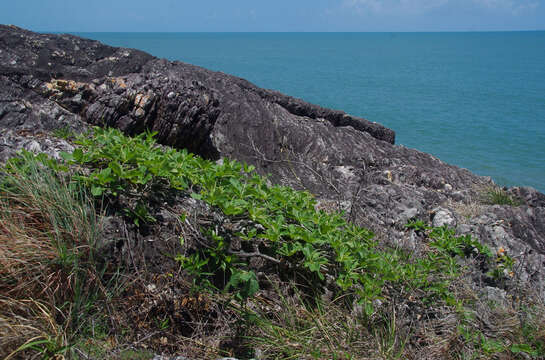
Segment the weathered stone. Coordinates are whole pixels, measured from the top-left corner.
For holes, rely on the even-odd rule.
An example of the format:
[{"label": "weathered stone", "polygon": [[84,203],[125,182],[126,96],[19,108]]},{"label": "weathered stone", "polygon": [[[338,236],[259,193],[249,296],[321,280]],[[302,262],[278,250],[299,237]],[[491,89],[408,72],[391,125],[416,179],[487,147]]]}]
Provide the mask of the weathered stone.
[{"label": "weathered stone", "polygon": [[9,158],[14,156],[19,151],[23,149],[34,152],[42,152],[56,159],[60,159],[60,152],[70,152],[74,150],[74,146],[62,139],[57,138],[49,134],[41,133],[30,134],[26,132],[21,132],[17,133],[11,130],[6,130],[4,129],[0,138],[0,163],[4,163]]},{"label": "weathered stone", "polygon": [[432,211],[432,224],[435,228],[436,227],[446,226],[455,228],[457,224],[455,217],[452,212],[447,209],[441,208],[437,208],[433,210]]},{"label": "weathered stone", "polygon": [[494,287],[486,286],[481,292],[481,296],[485,299],[493,302],[497,305],[507,306],[508,301],[507,300],[507,293],[505,290]]}]

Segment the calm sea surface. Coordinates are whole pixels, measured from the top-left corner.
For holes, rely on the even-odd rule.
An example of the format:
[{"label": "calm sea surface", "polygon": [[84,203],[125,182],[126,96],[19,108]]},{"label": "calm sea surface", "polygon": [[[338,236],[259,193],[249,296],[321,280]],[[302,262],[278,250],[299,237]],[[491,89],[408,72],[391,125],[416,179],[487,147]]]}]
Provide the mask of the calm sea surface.
[{"label": "calm sea surface", "polygon": [[478,174],[490,176],[500,185],[528,185],[545,192],[545,32],[455,33],[78,33],[78,35],[99,40],[110,45],[137,48],[159,57],[182,61],[246,78],[261,87],[273,89],[323,106],[337,109],[381,123],[397,132],[397,143],[433,154],[446,162],[467,168]]}]

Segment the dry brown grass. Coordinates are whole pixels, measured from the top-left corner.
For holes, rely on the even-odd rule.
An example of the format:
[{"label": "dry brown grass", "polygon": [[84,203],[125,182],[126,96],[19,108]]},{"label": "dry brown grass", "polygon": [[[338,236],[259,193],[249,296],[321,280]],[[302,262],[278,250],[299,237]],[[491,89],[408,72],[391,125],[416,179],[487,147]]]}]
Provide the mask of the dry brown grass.
[{"label": "dry brown grass", "polygon": [[22,295],[37,295],[46,288],[45,284],[49,276],[47,269],[51,261],[56,258],[56,251],[52,244],[48,235],[51,230],[39,210],[25,208],[20,205],[10,204],[5,197],[1,200],[2,208],[0,212],[0,290],[3,294],[14,297]]},{"label": "dry brown grass", "polygon": [[460,202],[449,200],[448,205],[449,208],[453,209],[457,216],[461,221],[463,223],[467,222],[467,220],[478,217],[483,214],[484,214],[486,206],[483,205],[479,200],[470,199],[466,202]]},{"label": "dry brown grass", "polygon": [[496,185],[475,185],[470,189],[469,193],[464,201],[455,201],[451,199],[448,200],[448,207],[454,210],[462,222],[466,222],[467,220],[481,216],[487,211],[487,207],[491,205],[504,205],[517,206],[521,204],[520,199],[515,198],[502,188]]},{"label": "dry brown grass", "polygon": [[[23,351],[17,354],[11,353],[19,347],[37,341],[41,343],[38,347],[48,351],[57,344],[59,349],[66,345],[72,331],[77,328],[83,310],[81,306],[91,292],[97,278],[93,261],[93,250],[97,233],[94,208],[83,192],[70,186],[36,162],[31,162],[28,168],[16,170],[4,176],[0,185],[0,292],[2,296],[0,300],[0,357],[29,358],[34,351]],[[85,275],[91,275],[87,280]]]},{"label": "dry brown grass", "polygon": [[[67,331],[57,324],[56,319],[51,313],[48,305],[34,300],[15,300],[12,298],[0,298],[0,306],[3,310],[0,315],[0,347],[2,351],[1,357],[6,356],[4,360],[15,359],[22,359],[40,356],[34,351],[25,351],[25,348],[34,344],[44,349],[42,356],[49,356],[53,359],[64,359],[62,351],[68,344]],[[58,354],[54,353],[61,350]]]},{"label": "dry brown grass", "polygon": [[501,304],[492,302],[475,293],[468,278],[461,277],[453,283],[452,290],[460,302],[458,306],[449,306],[440,302],[433,304],[420,303],[411,296],[392,295],[370,316],[354,313],[352,308],[340,300],[309,306],[296,296],[287,297],[274,300],[256,297],[248,307],[258,317],[246,333],[249,348],[257,349],[263,359],[312,359],[316,358],[339,359],[434,359],[532,359],[532,352],[526,353],[515,349],[538,349],[545,344],[545,307],[538,301],[531,303],[526,300],[536,299],[527,293],[523,295],[524,302],[510,301]]}]

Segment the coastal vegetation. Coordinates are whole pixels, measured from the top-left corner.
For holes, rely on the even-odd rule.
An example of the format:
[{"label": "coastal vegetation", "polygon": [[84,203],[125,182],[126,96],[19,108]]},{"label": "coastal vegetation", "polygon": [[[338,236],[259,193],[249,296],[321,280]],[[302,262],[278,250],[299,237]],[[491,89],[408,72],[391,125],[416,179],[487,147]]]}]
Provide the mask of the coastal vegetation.
[{"label": "coastal vegetation", "polygon": [[[74,138],[75,151],[62,153],[62,161],[24,151],[7,162],[0,172],[0,355],[6,359],[35,357],[45,359],[152,358],[154,353],[177,352],[196,359],[232,355],[239,358],[280,359],[307,358],[311,359],[416,358],[423,351],[438,358],[521,358],[545,356],[545,336],[544,307],[513,279],[516,260],[503,248],[495,252],[469,235],[459,236],[450,227],[431,227],[422,219],[412,219],[404,227],[421,241],[416,252],[378,242],[370,230],[349,222],[342,212],[319,210],[318,200],[310,193],[272,184],[252,167],[226,158],[215,162],[156,143],[152,132],[128,138],[118,130],[96,128],[91,132]],[[163,259],[136,261],[136,242],[170,243],[168,250],[156,251]],[[476,293],[475,281],[510,291],[493,299]],[[160,238],[167,214],[173,215],[177,238]],[[153,304],[147,313],[132,316],[129,310]],[[56,135],[67,139],[75,137],[67,130],[59,130]],[[105,228],[118,220],[119,225],[108,233]]]}]

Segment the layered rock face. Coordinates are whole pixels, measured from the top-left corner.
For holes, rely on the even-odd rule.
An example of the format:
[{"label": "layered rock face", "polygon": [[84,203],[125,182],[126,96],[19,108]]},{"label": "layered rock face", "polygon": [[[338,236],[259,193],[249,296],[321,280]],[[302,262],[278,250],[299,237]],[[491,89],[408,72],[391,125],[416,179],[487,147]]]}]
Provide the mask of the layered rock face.
[{"label": "layered rock face", "polygon": [[466,170],[446,164],[431,155],[395,145],[395,132],[378,124],[334,110],[327,109],[269,90],[261,89],[242,79],[180,62],[171,62],[131,49],[109,47],[98,42],[69,35],[36,34],[13,26],[0,26],[0,160],[5,160],[20,148],[47,152],[54,156],[60,151],[70,150],[71,145],[50,135],[51,130],[67,127],[80,132],[92,125],[117,127],[130,134],[150,130],[158,132],[157,138],[162,144],[183,148],[209,159],[232,158],[255,165],[260,174],[269,174],[272,182],[308,190],[319,198],[321,207],[344,210],[351,220],[374,230],[380,240],[409,248],[417,246],[418,236],[404,227],[409,219],[421,219],[435,224],[457,227],[459,233],[470,233],[495,249],[502,247],[517,260],[517,278],[529,282],[544,296],[545,228],[545,195],[528,188],[513,188],[508,191],[522,203],[517,206],[484,205],[481,201],[484,188],[494,185],[489,178],[477,176]]}]

